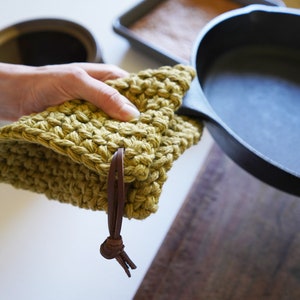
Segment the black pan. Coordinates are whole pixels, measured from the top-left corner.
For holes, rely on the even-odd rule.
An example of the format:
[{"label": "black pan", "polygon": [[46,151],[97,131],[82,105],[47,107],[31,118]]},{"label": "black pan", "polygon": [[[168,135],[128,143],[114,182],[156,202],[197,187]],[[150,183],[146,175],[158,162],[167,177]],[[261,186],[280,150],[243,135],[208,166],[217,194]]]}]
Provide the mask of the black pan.
[{"label": "black pan", "polygon": [[212,20],[201,32],[197,40],[193,58],[193,64],[197,71],[197,78],[193,81],[192,86],[184,101],[179,113],[204,118],[206,126],[215,140],[220,146],[236,163],[259,179],[277,188],[300,197],[300,39],[300,10],[279,7],[270,7],[263,5],[252,5],[243,8],[228,12]]}]

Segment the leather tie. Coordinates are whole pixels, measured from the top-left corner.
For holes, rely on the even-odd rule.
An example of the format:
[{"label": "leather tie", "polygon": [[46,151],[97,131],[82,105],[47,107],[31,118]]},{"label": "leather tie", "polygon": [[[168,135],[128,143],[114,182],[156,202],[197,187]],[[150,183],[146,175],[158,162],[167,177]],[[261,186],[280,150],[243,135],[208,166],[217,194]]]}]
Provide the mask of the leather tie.
[{"label": "leather tie", "polygon": [[133,269],[137,266],[133,263],[124,250],[124,245],[122,240],[122,236],[120,235],[124,210],[125,198],[124,171],[123,159],[124,153],[124,148],[119,148],[113,156],[109,172],[108,179],[108,226],[110,235],[100,247],[100,251],[101,255],[107,259],[111,259],[115,258],[125,271],[129,278],[131,276],[129,268]]}]

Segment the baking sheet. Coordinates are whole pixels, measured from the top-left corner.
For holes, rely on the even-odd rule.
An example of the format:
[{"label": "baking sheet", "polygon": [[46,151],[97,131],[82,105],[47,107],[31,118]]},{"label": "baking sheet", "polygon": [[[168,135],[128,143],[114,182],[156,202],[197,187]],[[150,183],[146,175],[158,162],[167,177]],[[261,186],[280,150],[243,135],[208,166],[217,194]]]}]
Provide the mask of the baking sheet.
[{"label": "baking sheet", "polygon": [[239,8],[248,4],[257,4],[276,5],[280,3],[272,1],[248,1],[220,0],[216,1],[208,0],[147,0],[141,2],[118,18],[115,21],[113,25],[114,31],[129,40],[133,46],[135,46],[146,54],[151,56],[166,64],[183,63],[189,62],[195,40],[203,27],[211,20],[215,17],[227,11],[234,9]]}]

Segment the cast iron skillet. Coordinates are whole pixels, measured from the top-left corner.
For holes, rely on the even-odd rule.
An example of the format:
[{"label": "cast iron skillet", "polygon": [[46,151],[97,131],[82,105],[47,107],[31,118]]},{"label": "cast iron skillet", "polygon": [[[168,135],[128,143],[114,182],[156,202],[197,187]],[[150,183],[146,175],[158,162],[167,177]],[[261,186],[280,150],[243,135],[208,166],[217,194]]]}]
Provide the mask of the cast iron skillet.
[{"label": "cast iron skillet", "polygon": [[259,179],[277,188],[300,197],[300,42],[300,10],[279,7],[270,7],[262,5],[252,5],[223,14],[210,22],[201,32],[197,41],[193,57],[193,63],[197,72],[197,78],[193,81],[192,86],[184,101],[179,113],[204,118],[206,126],[215,140],[220,146],[236,163]]}]

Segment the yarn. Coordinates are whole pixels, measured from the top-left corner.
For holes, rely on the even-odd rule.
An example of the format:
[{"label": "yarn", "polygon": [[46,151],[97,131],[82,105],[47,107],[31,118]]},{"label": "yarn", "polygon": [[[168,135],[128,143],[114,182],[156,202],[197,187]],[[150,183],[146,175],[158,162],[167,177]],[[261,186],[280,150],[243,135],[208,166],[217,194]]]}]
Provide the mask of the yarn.
[{"label": "yarn", "polygon": [[50,107],[42,112],[23,117],[16,122],[0,128],[0,181],[11,184],[16,187],[44,194],[50,198],[82,208],[107,211],[107,178],[113,154],[120,148],[125,148],[124,163],[124,179],[127,189],[127,199],[124,210],[124,216],[128,218],[143,219],[156,212],[163,185],[167,179],[167,173],[176,159],[188,148],[200,140],[203,127],[202,123],[193,119],[176,115],[176,111],[182,103],[182,99],[195,75],[193,68],[181,65],[167,66],[156,69],[149,69],[131,74],[127,77],[106,81],[107,84],[113,87],[135,104],[141,113],[140,118],[129,122],[122,122],[112,119],[97,107],[84,100],[73,100],[54,107]]}]

